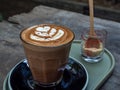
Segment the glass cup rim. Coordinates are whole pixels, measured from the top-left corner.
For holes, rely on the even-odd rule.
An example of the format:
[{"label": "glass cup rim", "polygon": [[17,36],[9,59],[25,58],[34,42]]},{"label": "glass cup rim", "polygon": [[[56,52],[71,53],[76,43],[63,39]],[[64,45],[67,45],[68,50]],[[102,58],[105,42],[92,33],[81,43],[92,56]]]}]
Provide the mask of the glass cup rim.
[{"label": "glass cup rim", "polygon": [[[108,33],[107,32],[106,30],[102,29],[95,29],[95,33],[97,34],[97,38],[106,38]],[[90,36],[89,33],[90,32],[87,28],[86,30],[84,30],[81,34],[82,39],[85,40],[85,38],[89,37]],[[93,36],[94,39],[96,36]]]},{"label": "glass cup rim", "polygon": [[[33,25],[29,27],[22,29],[22,31],[20,33],[20,40],[23,42],[32,46],[38,47],[49,48],[54,48],[64,46],[68,44],[69,44],[74,40],[75,36],[74,32],[69,28],[61,25],[61,27],[60,25],[52,24],[37,24],[37,25]],[[22,36],[23,31],[25,31],[27,29],[38,25],[54,25],[64,28],[65,28],[71,31],[73,35],[73,38],[68,42],[61,45],[55,46],[39,46],[28,42],[23,39]]]}]

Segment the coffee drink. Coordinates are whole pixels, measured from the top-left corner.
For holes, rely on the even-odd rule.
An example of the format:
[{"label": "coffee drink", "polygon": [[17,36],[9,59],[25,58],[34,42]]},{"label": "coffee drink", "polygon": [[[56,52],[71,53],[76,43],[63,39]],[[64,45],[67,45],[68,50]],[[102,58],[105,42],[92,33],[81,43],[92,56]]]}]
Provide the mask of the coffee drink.
[{"label": "coffee drink", "polygon": [[26,29],[21,32],[21,39],[23,43],[24,48],[26,56],[27,57],[29,66],[33,76],[34,80],[40,84],[44,84],[45,85],[53,83],[58,83],[62,78],[63,73],[65,65],[66,65],[68,60],[71,44],[74,38],[74,34],[68,28],[61,26],[50,24],[39,24],[41,25],[36,25]]}]

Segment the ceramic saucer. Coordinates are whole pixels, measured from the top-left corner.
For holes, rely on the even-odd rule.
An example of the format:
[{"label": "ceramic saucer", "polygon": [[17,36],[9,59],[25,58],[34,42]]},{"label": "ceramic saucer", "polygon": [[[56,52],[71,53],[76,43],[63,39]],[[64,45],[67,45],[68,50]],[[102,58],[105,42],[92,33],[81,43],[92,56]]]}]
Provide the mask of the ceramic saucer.
[{"label": "ceramic saucer", "polygon": [[8,85],[10,90],[85,90],[86,87],[88,83],[88,73],[85,68],[83,64],[82,64],[76,60],[74,58],[70,57],[67,65],[64,71],[63,78],[61,82],[56,86],[47,88],[43,87],[37,86],[33,84],[33,80],[31,72],[29,68],[29,66],[26,59],[25,59],[20,62],[14,67],[13,68],[10,72],[8,78]]}]

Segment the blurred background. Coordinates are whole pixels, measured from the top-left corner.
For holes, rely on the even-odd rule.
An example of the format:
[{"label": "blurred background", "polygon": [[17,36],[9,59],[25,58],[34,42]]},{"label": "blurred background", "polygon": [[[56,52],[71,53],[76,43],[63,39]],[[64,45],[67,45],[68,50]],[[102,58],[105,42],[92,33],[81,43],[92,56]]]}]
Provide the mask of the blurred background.
[{"label": "blurred background", "polygon": [[[68,10],[75,12],[76,12],[84,14],[89,15],[88,0],[0,0],[0,21],[5,20],[9,19],[8,18],[8,17],[25,12],[29,12],[31,10],[36,6],[40,5],[44,5],[57,8]],[[106,19],[115,21],[120,22],[120,0],[94,0],[95,10],[95,17],[98,17]]]}]

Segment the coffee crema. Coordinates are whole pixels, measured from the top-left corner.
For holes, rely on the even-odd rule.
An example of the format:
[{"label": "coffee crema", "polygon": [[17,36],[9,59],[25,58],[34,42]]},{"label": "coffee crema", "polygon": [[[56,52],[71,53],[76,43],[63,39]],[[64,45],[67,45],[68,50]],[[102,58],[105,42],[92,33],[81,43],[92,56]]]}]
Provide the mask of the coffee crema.
[{"label": "coffee crema", "polygon": [[62,45],[71,41],[74,37],[73,33],[67,28],[65,27],[55,25],[51,24],[43,24],[39,25],[36,25],[27,29],[23,31],[21,35],[23,40],[27,42],[28,43],[39,46],[57,46]]}]

